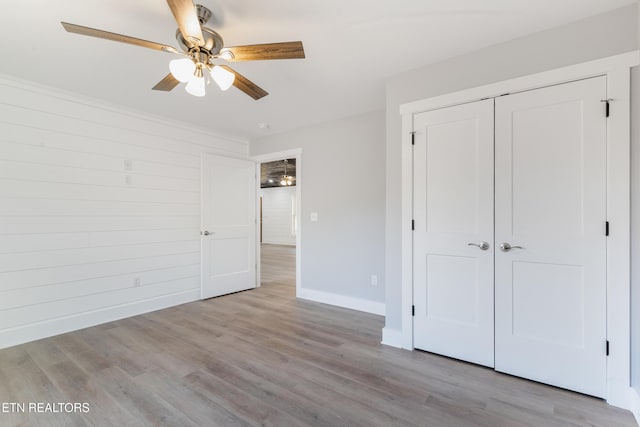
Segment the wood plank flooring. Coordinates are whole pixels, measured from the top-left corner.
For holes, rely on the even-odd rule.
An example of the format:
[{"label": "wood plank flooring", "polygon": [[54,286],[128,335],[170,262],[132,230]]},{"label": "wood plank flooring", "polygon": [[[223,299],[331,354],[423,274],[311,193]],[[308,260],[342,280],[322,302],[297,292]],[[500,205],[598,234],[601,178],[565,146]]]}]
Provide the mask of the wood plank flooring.
[{"label": "wood plank flooring", "polygon": [[0,413],[0,425],[51,426],[298,426],[488,426],[635,426],[631,413],[611,407],[601,400],[505,375],[484,368],[418,351],[411,352],[379,345],[383,317],[295,299],[294,248],[263,245],[262,288],[176,307],[46,339],[0,351],[0,402],[88,402],[90,412],[69,414]]}]

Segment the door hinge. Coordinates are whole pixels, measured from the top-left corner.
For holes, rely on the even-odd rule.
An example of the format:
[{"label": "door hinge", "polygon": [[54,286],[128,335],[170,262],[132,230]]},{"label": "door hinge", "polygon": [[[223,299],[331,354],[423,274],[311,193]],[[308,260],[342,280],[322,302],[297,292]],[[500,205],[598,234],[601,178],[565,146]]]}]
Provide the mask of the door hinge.
[{"label": "door hinge", "polygon": [[411,223],[411,227],[412,231],[415,230],[415,220],[412,220]]},{"label": "door hinge", "polygon": [[610,232],[610,226],[609,221],[606,221],[605,226],[605,235],[608,236],[609,236]]},{"label": "door hinge", "polygon": [[412,305],[412,316],[415,316],[415,305]]},{"label": "door hinge", "polygon": [[609,356],[610,352],[610,344],[608,340],[606,342],[606,356]]},{"label": "door hinge", "polygon": [[414,145],[415,145],[415,134],[416,132],[414,131],[409,133],[411,134],[411,144]]},{"label": "door hinge", "polygon": [[605,103],[605,117],[607,117],[607,119],[610,115],[610,102],[614,100],[612,99],[604,99],[600,101],[604,103]]}]

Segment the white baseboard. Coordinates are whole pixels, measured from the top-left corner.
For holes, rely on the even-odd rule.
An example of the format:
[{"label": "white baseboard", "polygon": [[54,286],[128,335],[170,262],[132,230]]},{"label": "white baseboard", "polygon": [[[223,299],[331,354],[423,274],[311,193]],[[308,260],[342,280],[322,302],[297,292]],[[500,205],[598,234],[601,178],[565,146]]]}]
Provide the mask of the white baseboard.
[{"label": "white baseboard", "polygon": [[293,242],[286,242],[268,241],[264,240],[260,243],[265,244],[271,245],[288,246],[295,247],[297,243]]},{"label": "white baseboard", "polygon": [[9,347],[49,337],[125,318],[198,300],[200,296],[200,288],[196,289],[116,306],[70,316],[17,327],[0,331],[0,349]]},{"label": "white baseboard", "polygon": [[356,298],[330,293],[303,288],[299,288],[297,294],[298,298],[309,300],[341,307],[365,312],[380,315],[385,315],[385,304],[378,302]]},{"label": "white baseboard", "polygon": [[629,409],[633,414],[637,423],[640,427],[640,390],[631,388],[630,393]]},{"label": "white baseboard", "polygon": [[382,331],[382,340],[381,344],[390,346],[398,348],[402,348],[402,334],[401,330],[384,327]]}]

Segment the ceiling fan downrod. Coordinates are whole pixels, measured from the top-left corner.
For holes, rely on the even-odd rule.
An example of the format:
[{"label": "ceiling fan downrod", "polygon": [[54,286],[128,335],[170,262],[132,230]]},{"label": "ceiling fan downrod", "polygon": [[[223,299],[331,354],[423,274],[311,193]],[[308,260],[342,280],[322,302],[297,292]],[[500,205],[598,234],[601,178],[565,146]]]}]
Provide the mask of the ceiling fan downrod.
[{"label": "ceiling fan downrod", "polygon": [[206,7],[202,5],[198,4],[197,6],[196,4],[196,11],[200,24],[202,25],[206,24],[211,17],[212,16],[212,12]]}]

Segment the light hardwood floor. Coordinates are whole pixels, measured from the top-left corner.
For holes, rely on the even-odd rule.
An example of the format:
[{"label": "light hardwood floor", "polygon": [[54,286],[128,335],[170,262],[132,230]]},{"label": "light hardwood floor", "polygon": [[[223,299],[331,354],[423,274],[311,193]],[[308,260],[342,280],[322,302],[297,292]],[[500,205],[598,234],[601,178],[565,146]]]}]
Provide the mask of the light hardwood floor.
[{"label": "light hardwood floor", "polygon": [[20,425],[67,426],[133,426],[156,425],[187,426],[488,426],[635,426],[632,415],[593,398],[497,373],[488,369],[418,351],[410,352],[379,345],[383,317],[295,299],[293,248],[264,245],[263,250],[263,285],[259,289],[184,305],[67,334],[0,351],[0,402],[89,402],[90,412],[72,415],[0,413],[0,426]]}]

